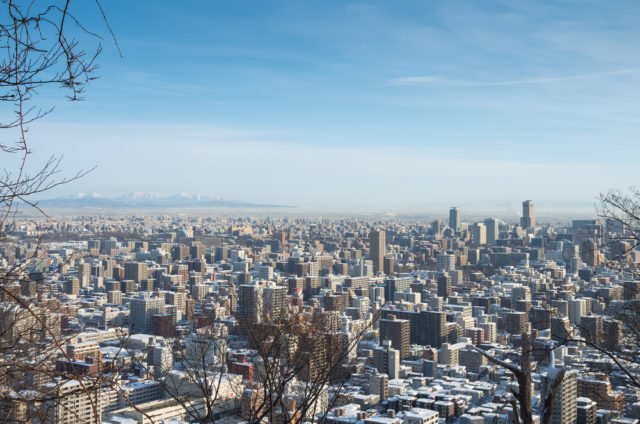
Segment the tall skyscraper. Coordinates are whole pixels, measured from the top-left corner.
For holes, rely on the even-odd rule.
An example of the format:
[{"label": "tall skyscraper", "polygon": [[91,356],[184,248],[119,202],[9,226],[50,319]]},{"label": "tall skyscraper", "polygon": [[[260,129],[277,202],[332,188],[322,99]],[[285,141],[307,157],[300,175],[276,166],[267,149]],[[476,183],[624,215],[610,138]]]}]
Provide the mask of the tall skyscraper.
[{"label": "tall skyscraper", "polygon": [[391,340],[392,344],[392,347],[400,352],[400,358],[403,359],[409,356],[410,336],[410,321],[402,319],[397,319],[395,315],[391,315],[386,319],[380,319],[380,344],[384,340]]},{"label": "tall skyscraper", "polygon": [[86,287],[88,286],[90,282],[91,268],[91,264],[89,263],[80,263],[77,267],[78,271],[77,274],[79,281],[80,287]]},{"label": "tall skyscraper", "polygon": [[369,235],[370,247],[370,257],[373,262],[374,268],[374,272],[383,271],[384,265],[385,246],[386,244],[385,231],[381,230],[371,230]]},{"label": "tall skyscraper", "polygon": [[241,284],[238,288],[238,300],[237,317],[241,324],[242,325],[253,324],[262,321],[263,298],[262,294],[263,294],[262,286],[255,283],[251,284]]},{"label": "tall skyscraper", "polygon": [[446,272],[455,270],[456,258],[454,254],[448,254],[443,252],[438,254],[436,258],[436,268],[438,272]]},{"label": "tall skyscraper", "polygon": [[435,348],[440,348],[443,342],[444,342],[446,321],[446,313],[442,311],[420,311],[419,326],[420,334],[422,334],[423,340],[419,340],[425,345],[429,345]]},{"label": "tall skyscraper", "polygon": [[599,249],[598,242],[591,238],[587,238],[589,239],[584,240],[580,245],[581,258],[584,263],[591,267],[595,267],[600,265],[600,254]]},{"label": "tall skyscraper", "polygon": [[135,333],[150,334],[152,333],[152,318],[154,314],[164,313],[165,300],[161,297],[152,297],[150,293],[146,292],[140,296],[131,299],[130,304],[130,317],[129,322],[131,327]]},{"label": "tall skyscraper", "polygon": [[571,323],[571,324],[578,325],[581,323],[581,317],[587,315],[587,309],[586,300],[583,298],[576,298],[574,299],[569,299],[568,304],[568,317]]},{"label": "tall skyscraper", "polygon": [[471,232],[471,236],[473,244],[478,245],[483,245],[487,243],[487,230],[485,224],[481,223],[475,223],[470,227]]},{"label": "tall skyscraper", "polygon": [[487,244],[493,245],[499,237],[499,224],[496,218],[487,218],[484,222],[486,229]]},{"label": "tall skyscraper", "polygon": [[460,211],[457,207],[453,207],[450,209],[449,218],[449,227],[453,229],[453,230],[457,232],[460,231],[460,224],[461,218]]},{"label": "tall skyscraper", "polygon": [[437,292],[438,296],[447,299],[451,294],[451,277],[447,275],[442,275],[438,277],[437,284]]},{"label": "tall skyscraper", "polygon": [[623,329],[622,322],[618,320],[612,319],[603,319],[602,323],[604,342],[606,346],[611,347],[618,346],[622,344],[623,340]]},{"label": "tall skyscraper", "polygon": [[264,311],[266,316],[273,320],[276,320],[280,319],[286,307],[286,287],[273,284],[270,284],[263,289],[263,297]]},{"label": "tall skyscraper", "polygon": [[556,341],[561,341],[565,340],[569,336],[570,332],[570,322],[568,318],[564,317],[559,317],[553,316],[551,322],[551,333],[552,339]]},{"label": "tall skyscraper", "polygon": [[598,315],[587,315],[580,318],[581,333],[587,342],[598,345],[602,344],[603,340],[603,333],[602,316]]},{"label": "tall skyscraper", "polygon": [[513,311],[515,312],[508,312],[505,318],[505,330],[511,334],[524,334],[527,330],[527,323],[528,315],[524,312]]},{"label": "tall skyscraper", "polygon": [[536,222],[534,215],[533,208],[533,200],[524,200],[523,203],[523,215],[521,219],[521,226],[526,229],[529,228],[535,228]]}]

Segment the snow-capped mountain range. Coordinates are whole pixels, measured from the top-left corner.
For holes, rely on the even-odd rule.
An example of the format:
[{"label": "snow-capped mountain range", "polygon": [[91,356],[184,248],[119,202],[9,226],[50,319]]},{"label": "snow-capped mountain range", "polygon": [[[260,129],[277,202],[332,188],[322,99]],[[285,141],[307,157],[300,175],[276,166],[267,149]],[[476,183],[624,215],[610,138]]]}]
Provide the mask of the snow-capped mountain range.
[{"label": "snow-capped mountain range", "polygon": [[135,191],[123,195],[111,198],[105,197],[98,193],[78,193],[73,195],[51,199],[41,200],[38,204],[43,207],[72,208],[162,208],[187,207],[220,207],[243,208],[272,207],[287,207],[282,205],[253,203],[244,201],[224,199],[216,196],[184,192],[169,196],[162,196],[155,193]]}]

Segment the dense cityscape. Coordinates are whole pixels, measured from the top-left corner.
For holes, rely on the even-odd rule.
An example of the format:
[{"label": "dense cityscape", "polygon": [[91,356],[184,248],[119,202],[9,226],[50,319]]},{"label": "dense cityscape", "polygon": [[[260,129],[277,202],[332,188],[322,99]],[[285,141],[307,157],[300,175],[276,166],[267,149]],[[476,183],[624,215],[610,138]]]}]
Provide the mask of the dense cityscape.
[{"label": "dense cityscape", "polygon": [[406,0],[242,1],[0,0],[0,424],[640,424],[640,189],[633,186],[640,161],[640,2],[632,0]]},{"label": "dense cityscape", "polygon": [[396,218],[231,217],[174,215],[144,216],[93,215],[46,218],[17,218],[0,248],[1,263],[7,283],[1,299],[2,367],[12,369],[4,375],[0,406],[1,422],[85,423],[98,419],[107,424],[217,422],[233,423],[250,422],[354,424],[503,424],[516,422],[523,378],[528,378],[532,422],[540,422],[548,409],[550,423],[632,424],[640,419],[636,329],[625,312],[640,299],[640,282],[634,275],[640,252],[621,237],[626,230],[616,220],[573,220],[568,226],[555,228],[536,220],[533,201],[524,201],[520,223],[491,218],[466,223],[463,210],[452,206],[447,220],[413,221]]}]

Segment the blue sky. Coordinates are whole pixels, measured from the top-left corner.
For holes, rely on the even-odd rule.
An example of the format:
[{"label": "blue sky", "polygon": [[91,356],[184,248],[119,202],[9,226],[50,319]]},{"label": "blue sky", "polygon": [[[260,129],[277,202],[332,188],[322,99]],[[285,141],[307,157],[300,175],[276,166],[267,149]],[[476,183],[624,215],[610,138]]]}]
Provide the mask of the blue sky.
[{"label": "blue sky", "polygon": [[[321,1],[106,1],[103,5],[118,40],[122,58],[107,38],[100,60],[99,78],[88,87],[84,103],[61,102],[61,92],[43,91],[38,101],[57,108],[49,118],[33,125],[31,135],[38,159],[54,151],[65,154],[64,169],[98,167],[89,175],[56,191],[56,195],[94,191],[110,196],[136,190],[168,194],[184,191],[218,195],[226,198],[324,208],[369,208],[420,207],[431,203],[482,202],[526,198],[591,202],[600,191],[634,185],[640,153],[640,26],[640,4],[634,1]],[[76,13],[93,28],[107,35],[92,2],[76,2]]]}]

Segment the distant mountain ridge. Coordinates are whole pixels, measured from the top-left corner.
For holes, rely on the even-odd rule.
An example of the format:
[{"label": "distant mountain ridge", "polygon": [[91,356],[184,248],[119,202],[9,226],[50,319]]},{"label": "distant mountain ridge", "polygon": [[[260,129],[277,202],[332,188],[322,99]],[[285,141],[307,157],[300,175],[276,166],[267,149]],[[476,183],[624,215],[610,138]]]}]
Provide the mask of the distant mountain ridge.
[{"label": "distant mountain ridge", "polygon": [[106,209],[129,208],[162,208],[207,207],[250,208],[280,208],[291,207],[285,205],[252,203],[244,201],[223,199],[217,196],[206,195],[184,192],[169,196],[163,196],[153,193],[135,191],[113,198],[104,197],[98,193],[79,193],[74,195],[38,201],[38,205],[42,207],[67,208],[102,208]]}]

